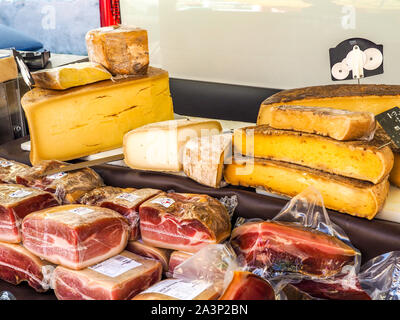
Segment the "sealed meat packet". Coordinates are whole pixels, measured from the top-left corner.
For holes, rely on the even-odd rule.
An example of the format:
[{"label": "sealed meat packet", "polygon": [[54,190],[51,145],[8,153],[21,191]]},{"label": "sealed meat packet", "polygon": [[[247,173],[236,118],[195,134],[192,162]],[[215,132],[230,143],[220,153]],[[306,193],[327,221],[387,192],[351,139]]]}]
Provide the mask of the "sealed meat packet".
[{"label": "sealed meat packet", "polygon": [[83,195],[79,202],[83,204],[104,207],[116,211],[128,219],[131,227],[131,232],[130,239],[131,241],[139,239],[140,235],[139,222],[139,206],[144,202],[162,192],[161,190],[146,188],[141,189],[127,188],[122,188],[107,186],[94,189],[91,191]]},{"label": "sealed meat packet", "polygon": [[0,183],[16,183],[16,177],[19,175],[23,175],[30,167],[26,165],[12,160],[8,160],[3,158],[0,158]]},{"label": "sealed meat packet", "polygon": [[236,227],[232,232],[231,244],[237,254],[241,264],[244,268],[272,281],[284,277],[288,282],[306,279],[322,282],[335,276],[341,277],[351,272],[357,273],[360,265],[360,252],[352,246],[348,238],[342,230],[331,222],[323,203],[322,197],[316,189],[310,187],[292,199],[275,218],[269,221],[248,221]]},{"label": "sealed meat packet", "polygon": [[50,170],[62,167],[66,165],[64,162],[52,160],[44,161],[26,171],[25,173],[17,176],[17,183],[30,187],[35,188],[54,193],[63,204],[76,204],[83,194],[94,189],[94,188],[104,186],[102,178],[93,170],[89,168],[86,168],[70,172],[63,172],[48,176],[43,176],[44,173]]},{"label": "sealed meat packet", "polygon": [[0,184],[0,241],[12,243],[19,243],[22,239],[20,228],[22,220],[24,217],[33,212],[59,205],[58,201],[53,194],[44,191],[26,187],[21,185],[13,184]]},{"label": "sealed meat packet", "polygon": [[216,244],[208,245],[186,260],[174,268],[173,278],[188,281],[200,281],[204,283],[208,283],[214,291],[219,292],[219,300],[275,300],[278,296],[269,282],[255,274],[242,269],[238,264],[236,255],[230,245],[226,243],[224,244]]},{"label": "sealed meat packet", "polygon": [[51,278],[54,266],[50,263],[37,257],[19,244],[13,244],[0,242],[0,279],[15,285],[17,285],[22,282],[27,282],[29,286],[36,290],[38,292],[46,292],[50,287]]}]

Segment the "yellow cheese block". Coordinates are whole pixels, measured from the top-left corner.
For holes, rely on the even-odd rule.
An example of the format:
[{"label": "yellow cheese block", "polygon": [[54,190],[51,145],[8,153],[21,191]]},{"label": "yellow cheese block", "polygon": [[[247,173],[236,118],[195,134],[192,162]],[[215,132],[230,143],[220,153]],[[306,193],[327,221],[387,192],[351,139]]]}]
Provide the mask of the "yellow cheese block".
[{"label": "yellow cheese block", "polygon": [[173,119],[173,107],[169,89],[169,77],[166,71],[152,67],[147,76],[141,76],[115,81],[108,80],[85,86],[73,88],[63,91],[59,91],[36,88],[28,92],[22,99],[22,104],[27,117],[31,138],[31,152],[30,156],[32,164],[36,164],[42,160],[69,160],[116,148],[121,147],[124,134],[135,128],[154,122]]},{"label": "yellow cheese block", "polygon": [[9,57],[0,58],[0,83],[15,79],[18,77],[18,70],[17,65],[13,56],[9,56]]},{"label": "yellow cheese block", "polygon": [[281,91],[271,96],[262,102],[259,112],[257,123],[265,123],[264,117],[267,115],[267,106],[288,105],[295,105],[321,107],[326,107],[354,111],[366,111],[374,113],[375,115],[400,105],[400,85],[377,85],[371,84],[359,85],[342,84],[338,85],[315,86]]},{"label": "yellow cheese block", "polygon": [[324,203],[327,208],[350,214],[356,216],[371,219],[381,210],[388,194],[389,188],[388,178],[386,178],[380,183],[375,185],[371,183],[367,182],[331,174],[297,165],[277,161],[258,159],[235,159],[232,164],[228,164],[224,172],[224,179],[230,184],[256,188],[260,187],[277,194],[293,197],[308,187],[313,186],[320,191],[323,197]]},{"label": "yellow cheese block", "polygon": [[57,68],[41,70],[31,74],[35,82],[35,87],[46,88],[44,89],[64,90],[73,87],[84,85],[100,81],[110,79],[112,76],[104,67],[99,64],[91,62],[82,62],[59,67]]},{"label": "yellow cheese block", "polygon": [[400,187],[400,153],[396,153],[395,151],[394,156],[394,165],[392,171],[391,171],[389,179],[391,183],[398,187]]},{"label": "yellow cheese block", "polygon": [[375,117],[373,113],[367,112],[354,111],[317,107],[295,106],[290,105],[272,106],[267,105],[264,108],[263,118],[259,121],[258,125],[265,124],[277,129],[291,130],[317,134],[330,137],[337,140],[355,140],[359,139],[366,140],[370,140],[373,135],[375,128]]},{"label": "yellow cheese block", "polygon": [[288,162],[306,166],[312,168],[348,177],[369,181],[374,183],[378,183],[385,179],[393,167],[393,154],[389,146],[382,147],[385,143],[379,132],[375,135],[375,139],[370,142],[356,141],[338,141],[328,137],[294,131],[273,129],[265,125],[237,129],[234,133],[234,146],[237,151],[243,155]]}]

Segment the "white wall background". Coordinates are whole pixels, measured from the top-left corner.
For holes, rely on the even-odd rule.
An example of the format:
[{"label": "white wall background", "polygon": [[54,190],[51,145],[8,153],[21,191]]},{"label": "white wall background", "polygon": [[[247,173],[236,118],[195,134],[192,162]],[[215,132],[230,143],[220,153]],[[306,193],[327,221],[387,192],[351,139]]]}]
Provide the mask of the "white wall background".
[{"label": "white wall background", "polygon": [[[149,31],[151,60],[151,64],[167,69],[172,77],[198,80],[284,89],[312,85],[331,84],[328,48],[335,46],[343,40],[353,37],[362,37],[384,46],[384,74],[364,79],[361,83],[377,83],[400,84],[400,0],[155,0],[121,0],[122,22],[143,27]],[[351,80],[343,82],[355,83]]]}]

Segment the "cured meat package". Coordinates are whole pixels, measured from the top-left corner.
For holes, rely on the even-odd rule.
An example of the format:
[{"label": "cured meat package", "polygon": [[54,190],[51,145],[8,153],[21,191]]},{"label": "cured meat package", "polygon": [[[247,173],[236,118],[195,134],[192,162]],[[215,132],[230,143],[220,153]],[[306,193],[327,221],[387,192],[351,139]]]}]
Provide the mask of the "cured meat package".
[{"label": "cured meat package", "polygon": [[161,248],[157,248],[146,244],[140,240],[135,241],[129,241],[126,250],[146,258],[157,260],[161,263],[164,272],[168,271],[169,261],[171,253],[171,250]]},{"label": "cured meat package", "polygon": [[20,244],[13,244],[0,242],[0,279],[8,282],[12,284],[17,285],[22,282],[26,282],[34,289],[38,292],[46,292],[50,287],[50,281],[52,272],[54,268],[50,263],[40,259],[31,253]]},{"label": "cured meat package", "polygon": [[24,164],[15,161],[9,160],[2,158],[0,158],[0,183],[16,183],[16,177],[19,175],[23,175],[30,167]]},{"label": "cured meat package", "polygon": [[107,186],[105,187],[97,188],[83,195],[79,202],[83,204],[103,207],[111,209],[121,214],[127,218],[131,227],[131,233],[130,240],[136,240],[140,237],[139,222],[139,206],[145,201],[162,192],[159,190],[147,188],[142,189],[126,188],[127,189]]},{"label": "cured meat package", "polygon": [[175,268],[180,264],[187,260],[188,259],[193,256],[193,253],[190,253],[182,251],[173,251],[170,256],[169,263],[168,273],[167,276],[172,276]]},{"label": "cured meat package", "polygon": [[13,243],[17,243],[21,242],[22,236],[21,237],[20,227],[22,220],[25,216],[32,212],[59,205],[58,201],[51,193],[15,184],[0,184],[0,241]]},{"label": "cured meat package", "polygon": [[59,264],[68,268],[79,270],[95,264],[120,253],[126,246],[129,235],[129,225],[126,219],[115,211],[109,209],[92,206],[76,205],[64,205],[32,213],[24,218],[22,225],[23,245],[34,254],[55,264]]},{"label": "cured meat package", "polygon": [[52,175],[43,176],[47,171],[65,166],[66,164],[60,161],[48,160],[50,161],[43,161],[28,170],[23,174],[17,175],[16,179],[17,183],[30,187],[35,188],[54,193],[63,204],[75,204],[83,194],[92,190],[98,187],[104,186],[103,180],[94,170],[87,168],[70,172],[63,172]]},{"label": "cured meat package", "polygon": [[125,300],[130,299],[153,284],[161,280],[162,267],[159,262],[151,259],[146,259],[127,251],[123,251],[118,255],[112,257],[100,263],[79,271],[59,266],[54,270],[52,285],[59,300]]},{"label": "cured meat package", "polygon": [[139,208],[140,220],[140,228],[142,239],[145,243],[157,247],[190,252],[195,252],[207,245],[221,242],[229,237],[231,228],[230,217],[226,208],[217,200],[207,195],[178,193],[163,193],[143,203]]}]

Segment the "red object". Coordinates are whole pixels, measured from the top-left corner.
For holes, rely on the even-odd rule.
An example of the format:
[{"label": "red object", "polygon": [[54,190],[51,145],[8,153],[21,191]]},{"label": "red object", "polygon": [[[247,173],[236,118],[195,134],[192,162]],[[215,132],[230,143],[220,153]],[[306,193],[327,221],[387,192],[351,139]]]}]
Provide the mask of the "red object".
[{"label": "red object", "polygon": [[82,269],[111,257],[121,252],[126,246],[129,234],[129,227],[126,219],[119,214],[109,209],[90,206],[65,205],[32,213],[25,218],[22,223],[22,235],[24,246],[34,254],[55,264],[59,264],[72,269]]},{"label": "red object", "polygon": [[233,278],[231,282],[219,300],[275,300],[275,294],[273,289],[269,283],[265,280],[258,276],[252,273],[244,271],[235,271]]},{"label": "red object", "polygon": [[168,270],[171,277],[172,277],[174,271],[177,266],[193,256],[193,255],[194,254],[181,251],[173,251],[170,257],[169,264],[169,270]]},{"label": "red object", "polygon": [[288,223],[266,222],[255,222],[243,224],[232,231],[231,243],[239,257],[243,259],[249,267],[264,269],[269,272],[290,272],[299,273],[316,276],[330,276],[339,272],[343,266],[353,261],[356,252],[350,247],[338,239],[321,232]]},{"label": "red object", "polygon": [[112,25],[121,24],[120,4],[119,0],[99,0],[101,27],[112,26]]}]

